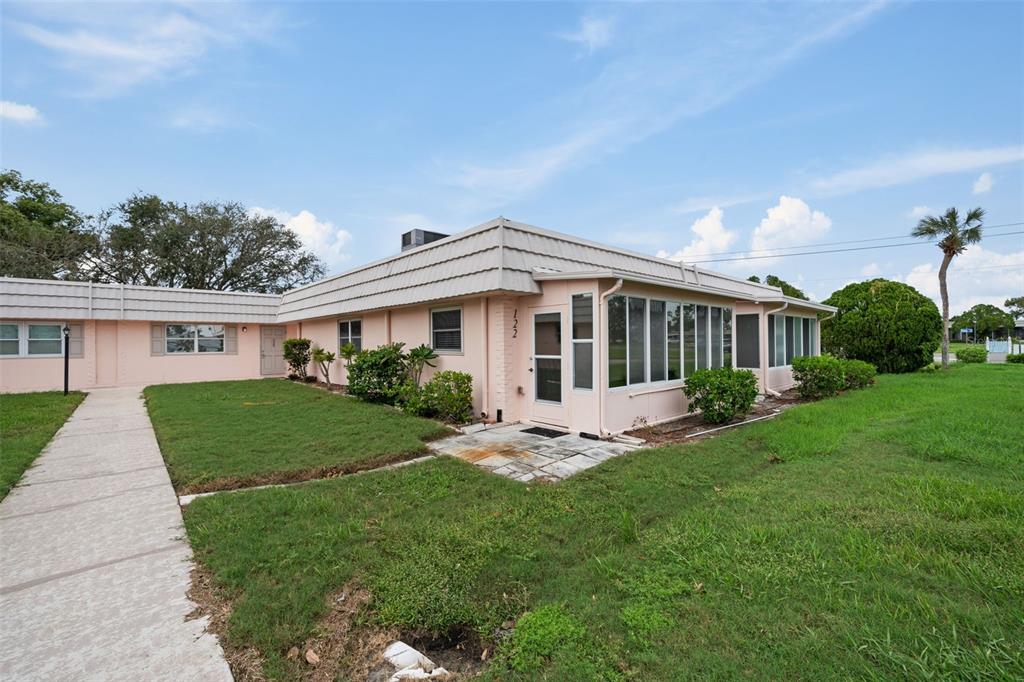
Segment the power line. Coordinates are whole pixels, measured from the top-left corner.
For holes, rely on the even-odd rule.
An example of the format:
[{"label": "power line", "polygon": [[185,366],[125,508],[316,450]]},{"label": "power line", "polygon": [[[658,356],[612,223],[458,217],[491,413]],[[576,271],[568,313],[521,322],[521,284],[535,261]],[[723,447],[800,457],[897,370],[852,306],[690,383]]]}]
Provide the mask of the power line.
[{"label": "power line", "polygon": [[[847,252],[874,250],[932,243],[936,240],[907,242],[898,244],[889,244],[848,248],[810,251],[782,254],[776,254],[757,256],[748,256],[731,258],[688,261],[689,264],[699,264],[738,261],[758,260],[789,257],[793,256],[814,255]],[[989,238],[1024,234],[1024,230],[985,236]]]},{"label": "power line", "polygon": [[[769,249],[749,250],[695,254],[695,257],[751,254],[775,252],[780,251],[806,248],[810,245],[798,245],[800,246],[777,247]],[[900,235],[833,242],[824,242],[816,245],[816,247],[834,246],[881,241],[888,241],[898,239],[905,239],[908,235],[904,233]],[[1015,222],[1002,224],[985,226],[986,229],[996,229],[1004,227],[1012,227],[1024,225],[1024,222]],[[924,240],[914,243],[929,243],[937,240]],[[988,235],[986,232],[985,236],[1000,236],[998,235]]]},{"label": "power line", "polygon": [[[951,276],[960,273],[983,271],[1006,269],[1020,269],[1024,270],[1024,263],[1015,264],[992,266],[988,266],[973,268],[959,268],[953,267],[948,271]],[[872,276],[860,274],[855,276],[836,277],[826,278],[813,278],[801,279],[799,283],[837,281],[848,280],[867,279]]]}]

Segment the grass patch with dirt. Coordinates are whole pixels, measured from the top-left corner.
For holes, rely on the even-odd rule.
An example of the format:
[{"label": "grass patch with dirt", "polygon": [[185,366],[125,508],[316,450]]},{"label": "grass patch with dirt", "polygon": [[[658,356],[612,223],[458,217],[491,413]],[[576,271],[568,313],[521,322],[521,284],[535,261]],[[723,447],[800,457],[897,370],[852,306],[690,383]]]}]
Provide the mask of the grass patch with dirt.
[{"label": "grass patch with dirt", "polygon": [[71,392],[66,396],[61,392],[37,392],[39,393],[9,394],[0,397],[0,501],[4,498],[17,483],[42,450],[85,397],[83,393]]},{"label": "grass patch with dirt", "polygon": [[436,422],[404,414],[398,410],[282,380],[257,380],[158,385],[145,388],[146,405],[173,483],[179,494],[327,477],[375,467],[417,456],[427,450],[424,442],[451,432]]},{"label": "grass patch with dirt", "polygon": [[286,654],[322,631],[332,596],[343,586],[358,584],[372,595],[360,618],[361,627],[397,631],[414,641],[451,636],[490,652],[483,679],[524,680],[767,678],[772,679],[920,678],[1009,679],[1024,677],[1024,447],[1024,367],[982,364],[931,374],[880,376],[875,387],[791,409],[779,417],[699,443],[644,450],[610,460],[559,485],[525,486],[449,458],[371,475],[197,500],[188,507],[184,521],[197,556],[233,605],[223,641],[230,647],[253,647],[273,680],[309,677],[312,667]]}]

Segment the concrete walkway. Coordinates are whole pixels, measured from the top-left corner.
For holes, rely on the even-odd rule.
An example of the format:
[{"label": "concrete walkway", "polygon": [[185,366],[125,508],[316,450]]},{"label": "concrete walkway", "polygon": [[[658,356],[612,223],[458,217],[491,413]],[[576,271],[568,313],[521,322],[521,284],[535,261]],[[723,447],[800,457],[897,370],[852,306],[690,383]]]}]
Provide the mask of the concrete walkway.
[{"label": "concrete walkway", "polygon": [[181,514],[138,388],[93,390],[0,507],[0,680],[232,680],[216,637],[205,633],[206,619],[185,621],[194,606],[187,598],[191,552],[184,536]]}]

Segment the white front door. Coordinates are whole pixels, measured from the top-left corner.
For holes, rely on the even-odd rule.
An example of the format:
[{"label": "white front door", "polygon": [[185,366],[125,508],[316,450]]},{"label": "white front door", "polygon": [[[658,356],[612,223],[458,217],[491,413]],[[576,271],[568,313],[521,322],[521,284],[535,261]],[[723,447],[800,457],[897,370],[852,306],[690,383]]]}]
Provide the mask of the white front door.
[{"label": "white front door", "polygon": [[568,427],[568,383],[566,379],[568,372],[567,340],[565,334],[566,311],[563,305],[532,309],[533,352],[529,370],[532,374],[532,397],[531,420],[564,427]]},{"label": "white front door", "polygon": [[284,375],[286,366],[283,354],[283,343],[287,330],[283,327],[261,326],[261,374],[265,376]]}]

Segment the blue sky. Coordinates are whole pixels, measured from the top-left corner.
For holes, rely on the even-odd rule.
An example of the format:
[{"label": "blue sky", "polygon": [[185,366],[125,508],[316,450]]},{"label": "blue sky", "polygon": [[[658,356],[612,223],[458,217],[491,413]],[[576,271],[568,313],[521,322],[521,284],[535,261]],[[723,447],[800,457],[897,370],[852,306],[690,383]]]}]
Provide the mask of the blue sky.
[{"label": "blue sky", "polygon": [[[414,226],[455,232],[499,215],[653,254],[693,261],[819,249],[836,242],[903,235],[923,213],[981,205],[988,211],[988,225],[1024,223],[1024,3],[759,4],[343,3],[20,4],[3,3],[0,138],[3,166],[50,183],[83,211],[94,212],[139,191],[181,201],[234,200],[281,217],[337,271],[396,252],[399,233]],[[877,275],[903,280],[936,297],[939,249],[925,244],[865,251],[704,264],[735,275],[775,273],[822,299],[849,281]],[[961,256],[950,279],[953,310],[1024,294],[1024,235],[993,236],[1024,227],[993,227],[984,243]]]}]

